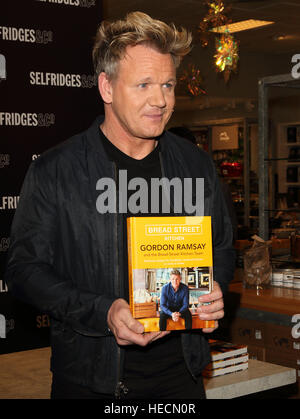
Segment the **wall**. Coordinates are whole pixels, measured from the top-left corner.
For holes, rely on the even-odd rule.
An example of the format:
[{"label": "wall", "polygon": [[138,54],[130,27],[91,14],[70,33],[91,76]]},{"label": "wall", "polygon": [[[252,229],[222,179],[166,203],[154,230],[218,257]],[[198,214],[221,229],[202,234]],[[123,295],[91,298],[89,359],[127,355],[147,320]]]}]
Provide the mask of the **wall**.
[{"label": "wall", "polygon": [[[266,54],[266,55],[251,53],[241,50],[239,64],[237,73],[232,73],[227,84],[221,75],[216,72],[213,65],[213,50],[201,48],[197,46],[190,56],[186,57],[179,70],[179,76],[191,61],[200,69],[203,79],[202,87],[206,90],[207,94],[196,97],[187,96],[182,84],[178,86],[175,112],[167,127],[176,126],[201,126],[206,121],[218,120],[245,117],[258,120],[258,82],[261,78],[283,74],[290,74],[292,67],[291,58],[293,54],[289,53],[283,54]],[[268,108],[270,123],[269,143],[274,150],[278,149],[277,145],[282,140],[278,134],[277,128],[279,123],[300,121],[300,94],[299,89],[273,87],[268,90],[269,97]],[[251,145],[251,170],[258,172],[257,154],[258,150],[257,135]]]},{"label": "wall", "polygon": [[[266,55],[252,53],[241,50],[237,73],[232,73],[227,83],[225,83],[223,75],[216,72],[213,62],[213,49],[204,49],[197,46],[190,55],[185,58],[178,71],[178,76],[188,67],[189,63],[194,63],[196,67],[200,69],[203,80],[202,87],[206,91],[206,95],[202,95],[195,98],[187,95],[183,85],[179,84],[177,91],[177,100],[174,114],[170,122],[170,126],[185,124],[197,125],[204,121],[215,119],[221,119],[241,117],[258,117],[258,111],[257,103],[258,97],[258,82],[261,78],[273,75],[286,74],[290,73],[292,68],[291,59],[292,54]],[[299,96],[298,89],[279,89],[274,88],[269,91],[270,101],[270,106],[272,106],[272,101],[284,97]]]},{"label": "wall", "polygon": [[49,341],[49,318],[43,313],[38,313],[35,309],[15,300],[9,293],[3,280],[12,219],[17,205],[23,179],[30,163],[46,150],[76,133],[85,129],[102,110],[102,106],[93,74],[91,55],[92,44],[96,29],[101,20],[101,0],[38,0],[16,1],[12,0],[1,3],[0,26],[0,193],[0,353],[12,352],[47,345]]}]

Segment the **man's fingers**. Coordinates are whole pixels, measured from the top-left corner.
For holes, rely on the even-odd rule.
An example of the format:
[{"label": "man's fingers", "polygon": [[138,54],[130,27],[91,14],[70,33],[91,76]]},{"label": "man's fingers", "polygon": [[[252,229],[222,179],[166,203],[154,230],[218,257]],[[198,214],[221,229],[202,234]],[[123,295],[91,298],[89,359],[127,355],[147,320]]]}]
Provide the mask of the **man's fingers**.
[{"label": "man's fingers", "polygon": [[114,335],[116,340],[119,345],[127,345],[136,344],[141,346],[145,346],[153,341],[163,337],[170,332],[156,332],[144,333],[144,325],[137,320],[133,318],[128,304],[125,300],[119,299],[114,301],[110,308],[108,312],[107,318],[108,326]]},{"label": "man's fingers", "polygon": [[218,320],[223,318],[224,316],[224,314],[223,305],[216,305],[214,309],[212,309],[208,310],[206,306],[202,307],[198,307],[197,310],[198,315],[201,320]]},{"label": "man's fingers", "polygon": [[145,345],[145,340],[143,337],[143,333],[136,333],[134,332],[125,325],[121,327],[116,329],[114,334],[118,344],[121,345],[128,345],[135,344],[143,346]]},{"label": "man's fingers", "polygon": [[216,301],[222,299],[223,299],[223,294],[221,289],[219,285],[215,280],[214,283],[212,293],[204,294],[198,298],[200,303],[204,303]]},{"label": "man's fingers", "polygon": [[224,307],[224,303],[223,300],[218,300],[208,304],[202,304],[197,307],[197,310],[198,314],[205,313],[205,314],[209,314],[221,311],[223,311]]},{"label": "man's fingers", "polygon": [[[224,317],[224,306],[223,295],[220,287],[218,283],[214,281],[214,287],[213,291],[209,294],[203,295],[199,298],[199,305],[197,308],[197,313],[200,319],[205,320],[212,320],[216,321]],[[216,329],[206,328],[208,329],[203,329],[204,333],[209,333]]]},{"label": "man's fingers", "polygon": [[116,299],[111,306],[108,312],[107,320],[109,328],[113,333],[115,337],[118,344],[122,345],[126,345],[134,343],[140,344],[137,341],[137,339],[143,333],[144,329],[142,324],[132,317],[128,303],[124,300],[120,299]]},{"label": "man's fingers", "polygon": [[137,320],[132,317],[130,312],[124,315],[118,323],[115,329],[115,336],[117,340],[118,344],[123,345],[132,344],[136,344],[144,346],[146,341],[144,337],[144,326]]},{"label": "man's fingers", "polygon": [[128,329],[129,330],[122,329],[121,335],[119,336],[118,337],[117,342],[121,345],[136,344],[140,346],[145,346],[153,342],[154,341],[163,337],[170,333],[169,331],[165,331],[153,332],[138,334],[134,334]]},{"label": "man's fingers", "polygon": [[200,319],[207,320],[216,320],[221,319],[224,315],[224,306],[223,295],[220,287],[218,283],[214,281],[214,287],[213,291],[209,294],[202,295],[199,299],[199,305],[196,309]]},{"label": "man's fingers", "polygon": [[219,325],[217,319],[215,322],[215,327],[213,328],[204,328],[201,330],[205,333],[211,333],[217,329]]},{"label": "man's fingers", "polygon": [[132,332],[139,334],[144,333],[144,327],[142,323],[132,317],[130,313],[128,317],[129,318],[124,319],[123,322]]},{"label": "man's fingers", "polygon": [[172,332],[169,331],[162,331],[158,332],[151,332],[146,334],[149,335],[150,339],[149,343],[150,343],[167,335]]}]

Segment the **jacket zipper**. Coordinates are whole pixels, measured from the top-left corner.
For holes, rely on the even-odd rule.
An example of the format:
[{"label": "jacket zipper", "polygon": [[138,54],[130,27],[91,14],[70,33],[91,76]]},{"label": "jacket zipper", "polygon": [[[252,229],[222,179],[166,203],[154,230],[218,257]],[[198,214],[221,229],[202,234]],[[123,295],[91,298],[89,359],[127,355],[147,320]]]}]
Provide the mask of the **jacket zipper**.
[{"label": "jacket zipper", "polygon": [[[116,250],[115,278],[115,289],[116,295],[121,295],[121,290],[119,276],[119,260],[118,237],[118,210],[114,215],[114,247]],[[121,349],[118,345],[117,350],[117,383],[114,395],[116,399],[120,399],[129,392],[125,385],[122,381],[121,374],[122,365],[121,364]],[[113,163],[114,177],[117,186],[117,168],[115,163]]]},{"label": "jacket zipper", "polygon": [[[166,178],[165,171],[164,169],[162,155],[160,150],[159,153],[159,157],[161,172],[163,178]],[[170,206],[174,214],[174,206],[171,199],[170,200]],[[162,193],[164,193],[164,189],[162,187]]]},{"label": "jacket zipper", "polygon": [[[184,349],[182,341],[182,338],[181,340],[182,350],[185,363],[187,367],[187,368],[194,380],[196,380],[196,378],[191,369],[186,359],[186,355]],[[161,152],[159,152],[159,156],[160,164],[162,175],[164,177],[166,177],[165,171],[164,169],[162,156]],[[172,202],[170,202],[173,212],[174,210],[174,206],[173,206]]]},{"label": "jacket zipper", "polygon": [[191,369],[189,364],[186,359],[186,356],[183,343],[182,341],[183,337],[183,336],[182,334],[181,339],[182,351],[184,360],[186,365],[187,369],[191,375],[195,382],[196,380],[197,382],[197,379],[195,375],[193,373]]},{"label": "jacket zipper", "polygon": [[[118,373],[117,378],[117,383],[114,395],[116,399],[122,399],[127,394],[129,390],[123,382],[121,376],[121,349],[118,345],[117,353],[118,357],[118,362],[117,369]],[[118,238],[117,234],[118,226],[118,217],[116,212],[114,220],[115,225],[114,232],[114,238],[116,251],[117,261],[115,269],[116,277],[115,283],[116,287],[117,295],[120,295],[119,267]],[[163,178],[166,177],[163,165],[161,153],[159,153],[160,165]],[[185,354],[183,349],[183,354],[185,362],[190,373],[195,380],[197,379],[192,372],[186,360]],[[117,168],[114,162],[114,173],[115,181],[117,181]],[[171,204],[172,209],[174,209],[172,203]]]}]

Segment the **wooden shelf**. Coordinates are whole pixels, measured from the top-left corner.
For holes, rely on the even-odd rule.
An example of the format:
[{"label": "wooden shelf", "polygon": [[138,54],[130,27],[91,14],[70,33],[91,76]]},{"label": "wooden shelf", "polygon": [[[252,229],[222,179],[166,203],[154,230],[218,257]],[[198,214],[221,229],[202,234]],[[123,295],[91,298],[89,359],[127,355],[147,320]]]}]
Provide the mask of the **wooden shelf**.
[{"label": "wooden shelf", "polygon": [[243,283],[232,283],[229,287],[229,291],[235,293],[240,294],[240,307],[249,308],[257,310],[270,312],[290,315],[291,316],[299,312],[300,302],[300,290],[276,287],[272,287],[268,289],[260,290],[258,295],[256,289],[247,289],[243,288]]}]

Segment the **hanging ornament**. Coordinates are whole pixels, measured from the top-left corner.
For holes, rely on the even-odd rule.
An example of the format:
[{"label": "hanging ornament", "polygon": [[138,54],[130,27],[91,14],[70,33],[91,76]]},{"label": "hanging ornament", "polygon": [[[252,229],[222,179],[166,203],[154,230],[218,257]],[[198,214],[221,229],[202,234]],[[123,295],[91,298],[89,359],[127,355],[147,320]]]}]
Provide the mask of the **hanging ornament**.
[{"label": "hanging ornament", "polygon": [[238,54],[238,43],[231,34],[227,31],[216,39],[216,54],[214,55],[216,68],[218,72],[224,72],[224,77],[226,83],[229,78],[231,72],[237,70],[237,65],[239,57]]},{"label": "hanging ornament", "polygon": [[204,48],[208,46],[209,40],[209,33],[206,29],[206,25],[204,23],[200,23],[198,29],[198,35],[197,37],[200,42],[202,47]]},{"label": "hanging ornament", "polygon": [[227,11],[225,7],[224,3],[222,0],[218,0],[210,1],[212,0],[207,0],[206,3],[209,9],[207,15],[204,17],[203,22],[207,24],[207,26],[214,27],[221,26],[229,21],[226,15]]},{"label": "hanging ornament", "polygon": [[179,79],[179,81],[185,83],[186,86],[189,92],[192,96],[198,96],[202,94],[206,94],[206,92],[202,87],[203,80],[201,74],[200,70],[196,68],[194,64],[190,64],[187,71],[186,69],[183,74]]},{"label": "hanging ornament", "polygon": [[208,7],[208,11],[205,17],[203,18],[198,27],[198,36],[203,47],[205,47],[208,45],[208,41],[209,31],[213,28],[221,26],[230,23],[230,22],[225,13],[229,12],[227,8],[222,0],[205,0],[205,3]]}]

